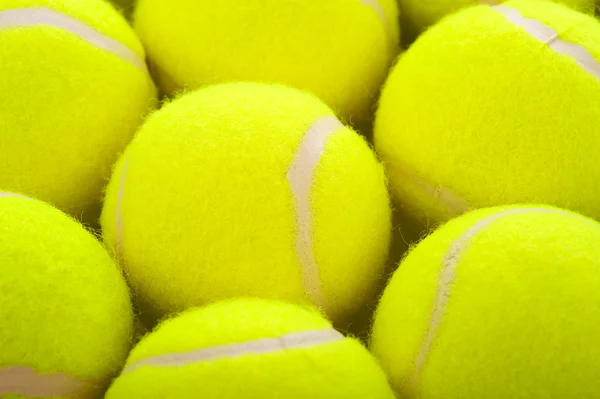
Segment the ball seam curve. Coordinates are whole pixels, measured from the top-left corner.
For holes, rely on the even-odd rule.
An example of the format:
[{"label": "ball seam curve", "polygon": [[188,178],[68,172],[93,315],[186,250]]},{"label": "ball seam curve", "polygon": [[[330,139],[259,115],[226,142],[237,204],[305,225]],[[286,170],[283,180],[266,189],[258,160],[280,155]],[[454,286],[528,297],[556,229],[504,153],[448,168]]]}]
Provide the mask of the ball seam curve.
[{"label": "ball seam curve", "polygon": [[60,12],[44,7],[30,7],[32,8],[11,9],[0,11],[0,31],[11,28],[29,27],[43,25],[61,29],[73,34],[93,45],[108,52],[129,63],[147,74],[147,66],[144,58],[139,55],[124,44],[101,33],[86,24]]},{"label": "ball seam curve", "polygon": [[143,367],[159,367],[163,368],[174,367],[179,367],[202,362],[207,362],[240,357],[246,355],[258,355],[285,350],[307,348],[339,341],[345,339],[343,335],[333,328],[307,331],[286,334],[278,337],[261,339],[238,343],[219,345],[190,351],[164,354],[147,357],[127,365],[123,370],[122,376]]},{"label": "ball seam curve", "polygon": [[550,213],[561,214],[567,216],[580,218],[580,216],[556,209],[534,208],[517,208],[503,211],[489,216],[479,221],[463,234],[453,241],[443,259],[438,276],[431,315],[426,329],[414,362],[414,371],[410,381],[410,385],[413,392],[418,392],[418,387],[422,373],[433,347],[440,326],[443,320],[452,291],[452,287],[455,281],[457,268],[461,257],[468,248],[471,241],[494,222],[504,217],[522,213]]},{"label": "ball seam curve", "polygon": [[287,173],[287,177],[295,200],[295,217],[297,229],[296,234],[296,254],[301,266],[303,286],[307,294],[317,306],[327,311],[328,304],[322,291],[321,280],[319,274],[319,267],[314,254],[314,247],[313,212],[311,208],[311,190],[314,183],[314,174],[325,148],[325,143],[334,132],[345,126],[334,116],[327,116],[315,121],[305,133]]}]

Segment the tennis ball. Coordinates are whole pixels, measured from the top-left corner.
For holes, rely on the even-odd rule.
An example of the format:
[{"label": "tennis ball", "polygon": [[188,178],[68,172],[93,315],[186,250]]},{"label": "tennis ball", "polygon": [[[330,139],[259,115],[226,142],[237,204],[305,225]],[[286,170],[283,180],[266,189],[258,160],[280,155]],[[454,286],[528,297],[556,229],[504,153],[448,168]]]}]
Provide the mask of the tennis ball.
[{"label": "tennis ball", "polygon": [[101,222],[106,243],[115,250],[143,309],[150,315],[158,317],[216,300],[240,296],[253,296],[317,304],[335,321],[342,321],[372,296],[386,261],[390,234],[390,208],[383,169],[363,138],[339,122],[327,106],[310,94],[283,86],[254,83],[232,83],[208,87],[176,100],[151,116],[139,131],[117,165],[108,187]]},{"label": "tennis ball", "polygon": [[263,0],[174,0],[167,2],[160,0],[139,0],[134,15],[134,26],[147,50],[154,74],[161,88],[169,94],[184,88],[196,88],[204,85],[236,81],[257,81],[283,84],[313,92],[345,119],[353,122],[368,118],[375,99],[399,48],[398,17],[396,0],[310,0],[299,1]]},{"label": "tennis ball", "polygon": [[600,62],[600,24],[592,17],[548,1],[514,0],[498,6],[480,6],[472,7],[447,18],[424,33],[400,59],[384,88],[376,119],[374,135],[375,145],[387,168],[393,195],[400,211],[417,216],[422,224],[444,221],[473,208],[520,203],[545,203],[578,211],[588,216],[600,218],[597,183],[600,178],[600,163],[595,161],[596,148],[600,146]]},{"label": "tennis ball", "polygon": [[[421,31],[437,22],[443,17],[466,7],[481,4],[495,5],[503,3],[505,0],[449,0],[445,1],[433,0],[398,0],[407,29],[411,30],[415,32]],[[572,8],[586,12],[592,13],[595,7],[595,0],[554,0],[555,2],[562,3]]]},{"label": "tennis ball", "polygon": [[0,0],[0,92],[5,93],[0,99],[0,133],[2,140],[0,147],[0,188],[24,193],[54,204],[62,210],[91,223],[97,220],[101,205],[102,191],[118,153],[124,149],[155,97],[155,89],[145,66],[144,51],[134,32],[116,10],[105,0]]},{"label": "tennis ball", "polygon": [[478,210],[451,221],[418,244],[401,263],[385,290],[376,313],[372,335],[372,349],[387,372],[397,393],[403,398],[510,398],[525,397],[533,399],[594,397],[600,390],[600,383],[596,372],[600,366],[600,345],[597,340],[600,330],[600,225],[593,220],[552,207],[519,207],[512,206]]},{"label": "tennis ball", "polygon": [[276,398],[303,399],[357,398],[391,399],[395,397],[383,372],[369,352],[355,339],[345,337],[334,329],[318,312],[289,304],[256,299],[237,299],[210,305],[204,308],[189,310],[177,317],[166,321],[134,348],[121,375],[114,382],[107,394],[106,399],[199,398],[211,399]]},{"label": "tennis ball", "polygon": [[39,398],[74,399],[98,398],[103,394],[111,379],[119,372],[127,357],[133,330],[132,308],[127,287],[118,267],[99,242],[79,224],[55,208],[45,203],[18,195],[2,192],[0,198],[0,321],[0,397],[7,399]]}]

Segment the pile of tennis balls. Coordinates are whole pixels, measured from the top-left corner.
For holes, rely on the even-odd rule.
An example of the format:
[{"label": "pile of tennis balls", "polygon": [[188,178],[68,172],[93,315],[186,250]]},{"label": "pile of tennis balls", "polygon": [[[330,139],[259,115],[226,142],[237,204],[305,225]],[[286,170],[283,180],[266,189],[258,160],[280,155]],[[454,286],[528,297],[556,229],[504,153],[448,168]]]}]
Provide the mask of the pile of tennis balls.
[{"label": "pile of tennis balls", "polygon": [[0,0],[0,399],[110,399],[551,399],[598,397],[600,389],[600,161],[600,25],[593,0],[114,0]]}]

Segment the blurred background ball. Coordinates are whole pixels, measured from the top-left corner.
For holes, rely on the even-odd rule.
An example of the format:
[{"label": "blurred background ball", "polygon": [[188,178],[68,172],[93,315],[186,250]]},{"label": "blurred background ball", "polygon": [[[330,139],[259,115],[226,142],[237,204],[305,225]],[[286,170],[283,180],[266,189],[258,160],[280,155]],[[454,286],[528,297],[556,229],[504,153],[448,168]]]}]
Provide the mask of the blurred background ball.
[{"label": "blurred background ball", "polygon": [[155,89],[146,68],[144,49],[125,19],[105,0],[0,0],[0,92],[5,93],[0,99],[0,189],[23,193],[50,202],[62,210],[89,223],[96,222],[99,214],[103,187],[119,152],[123,150],[153,103]]},{"label": "blurred background ball", "polygon": [[147,49],[154,74],[160,87],[167,93],[210,84],[237,81],[258,81],[284,84],[313,92],[330,106],[345,122],[354,123],[368,119],[382,83],[399,47],[397,0],[174,0],[167,2],[160,0],[139,0],[134,14],[134,26]]}]

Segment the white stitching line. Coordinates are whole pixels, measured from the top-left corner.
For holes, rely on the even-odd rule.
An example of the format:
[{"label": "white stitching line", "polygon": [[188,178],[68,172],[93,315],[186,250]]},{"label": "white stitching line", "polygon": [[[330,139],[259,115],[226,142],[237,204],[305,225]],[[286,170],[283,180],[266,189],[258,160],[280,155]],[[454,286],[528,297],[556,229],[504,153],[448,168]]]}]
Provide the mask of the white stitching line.
[{"label": "white stitching line", "polygon": [[491,8],[504,15],[512,24],[522,27],[525,30],[533,37],[548,45],[555,51],[560,54],[568,55],[582,67],[597,78],[600,79],[600,63],[582,46],[561,40],[558,32],[553,29],[534,19],[524,17],[517,9],[512,8],[502,5],[498,5]]},{"label": "white stitching line", "polygon": [[111,53],[141,70],[147,73],[147,67],[144,59],[125,45],[96,31],[83,23],[63,14],[47,8],[40,7],[38,8],[32,8],[12,9],[0,11],[0,30],[5,29],[41,25],[47,25],[66,30],[76,35],[99,48]]},{"label": "white stitching line", "polygon": [[61,397],[73,399],[81,399],[97,397],[100,392],[104,389],[103,385],[99,382],[81,379],[61,373],[45,374],[41,374],[28,367],[20,366],[13,366],[11,367],[0,368],[0,395],[21,395],[29,397]]},{"label": "white stitching line", "polygon": [[327,311],[326,301],[322,292],[318,265],[315,259],[313,247],[313,218],[311,210],[310,193],[313,183],[315,169],[325,148],[325,143],[333,132],[343,127],[342,123],[333,116],[327,116],[315,122],[305,134],[294,159],[287,173],[287,177],[294,195],[296,203],[296,217],[298,229],[296,240],[296,249],[298,258],[302,267],[303,284],[306,292],[312,298],[316,305]]},{"label": "white stitching line", "polygon": [[551,213],[562,214],[568,216],[576,216],[569,213],[558,210],[538,208],[519,208],[517,209],[512,209],[497,213],[479,221],[460,237],[454,241],[443,260],[441,269],[438,278],[434,302],[435,306],[432,312],[429,324],[415,361],[415,370],[411,380],[412,387],[416,391],[422,371],[427,360],[436,336],[437,331],[443,319],[447,303],[449,301],[457,267],[458,262],[461,256],[468,247],[469,241],[475,236],[495,221],[505,216],[523,213]]},{"label": "white stitching line", "polygon": [[248,342],[217,346],[180,353],[174,353],[149,357],[126,366],[122,374],[130,373],[142,367],[174,367],[183,366],[195,363],[213,361],[228,358],[233,358],[251,354],[256,355],[292,349],[307,348],[312,347],[345,339],[343,335],[334,329],[330,328],[321,330],[307,331],[287,334],[279,337],[262,339]]}]

